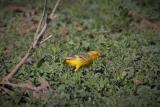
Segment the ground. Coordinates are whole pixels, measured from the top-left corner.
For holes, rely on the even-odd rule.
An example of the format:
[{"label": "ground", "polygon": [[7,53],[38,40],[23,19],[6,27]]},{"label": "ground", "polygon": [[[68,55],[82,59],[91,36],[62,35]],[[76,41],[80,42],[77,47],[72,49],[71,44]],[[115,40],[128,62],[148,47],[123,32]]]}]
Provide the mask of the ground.
[{"label": "ground", "polygon": [[[35,85],[39,84],[38,79],[40,76],[46,79],[49,83],[52,90],[45,95],[34,101],[33,100],[31,91],[27,91],[22,89],[13,88],[6,94],[1,94],[0,99],[0,103],[2,107],[24,106],[29,107],[36,106],[40,107],[44,106],[48,107],[52,106],[61,107],[65,106],[100,107],[98,106],[107,107],[156,107],[160,106],[160,26],[159,1],[144,0],[140,1],[136,0],[111,0],[76,0],[78,1],[70,0],[63,0],[56,14],[56,19],[51,22],[47,31],[46,34],[53,34],[53,36],[50,40],[39,47],[33,55],[19,71],[12,80],[14,83],[32,81]],[[39,19],[42,12],[43,2],[31,0],[25,0],[23,1],[19,0],[7,1],[2,0],[0,4],[0,66],[0,77],[2,77],[8,73],[25,54],[31,42]],[[63,59],[65,56],[77,54],[89,51],[90,50],[97,50],[103,52],[107,57],[97,60],[88,68],[81,69],[76,72],[68,66],[63,64]],[[54,1],[49,1],[48,6],[48,14],[54,5]]]}]

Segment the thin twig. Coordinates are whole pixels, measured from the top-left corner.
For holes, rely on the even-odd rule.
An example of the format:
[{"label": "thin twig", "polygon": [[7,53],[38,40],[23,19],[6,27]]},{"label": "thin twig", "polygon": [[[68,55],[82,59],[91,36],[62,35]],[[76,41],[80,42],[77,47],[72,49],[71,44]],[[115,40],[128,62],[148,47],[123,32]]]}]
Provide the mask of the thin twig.
[{"label": "thin twig", "polygon": [[[46,8],[47,0],[45,0],[44,5],[43,13],[38,25],[36,32],[35,32],[33,40],[30,47],[29,48],[26,54],[25,55],[15,67],[8,75],[4,77],[0,83],[1,86],[8,85],[12,87],[17,87],[22,88],[29,89],[33,91],[45,91],[42,89],[47,89],[45,88],[49,86],[47,85],[49,85],[47,81],[44,80],[46,79],[41,79],[41,85],[39,87],[35,87],[31,82],[27,83],[19,84],[14,84],[9,81],[17,72],[22,66],[28,58],[32,55],[35,50],[36,46],[40,44],[45,42],[46,41],[50,38],[51,38],[51,35],[44,39],[45,40],[40,41],[40,40],[44,33],[46,29],[48,24],[47,23],[47,17],[46,12],[45,14]],[[55,14],[55,12],[59,4],[60,0],[57,0],[55,7],[54,7],[52,12],[50,16],[54,16]],[[43,20],[44,22],[43,26],[42,27]],[[45,22],[44,20],[45,17]],[[45,16],[46,14],[46,18]]]},{"label": "thin twig", "polygon": [[46,7],[46,0],[45,1],[43,11],[43,13],[40,21],[36,31],[35,36],[33,40],[33,42],[25,55],[15,67],[8,75],[3,78],[1,84],[7,82],[5,81],[9,81],[21,67],[32,53],[32,52],[36,46],[40,37],[41,37],[45,30],[47,26],[45,23],[45,27],[44,25],[43,30],[38,34],[39,31],[41,27],[42,23],[44,19]]},{"label": "thin twig", "polygon": [[36,31],[34,35],[34,39],[33,40],[35,39],[38,34],[38,33],[40,30],[40,28],[42,24],[43,20],[45,16],[46,7],[47,3],[47,0],[45,0],[43,10],[43,12],[40,20]]},{"label": "thin twig", "polygon": [[53,35],[50,35],[48,36],[39,43],[42,44],[51,38]]},{"label": "thin twig", "polygon": [[59,5],[61,0],[57,0],[57,1],[54,8],[53,9],[49,17],[49,18],[53,20],[55,15],[55,13],[57,9],[57,8]]},{"label": "thin twig", "polygon": [[39,40],[43,35],[47,27],[47,24],[46,21],[42,29],[38,35],[36,36],[34,41],[32,45],[33,49],[34,47],[35,49],[38,44]]},{"label": "thin twig", "polygon": [[6,82],[5,86],[6,85],[8,85],[15,88],[22,88],[33,91],[39,92],[40,91],[44,92],[48,89],[46,88],[50,88],[48,83],[45,79],[41,78],[39,78],[40,85],[36,87],[36,86],[31,83],[33,82],[30,82],[30,81],[26,83],[22,83],[16,84],[10,82]]},{"label": "thin twig", "polygon": [[5,82],[9,81],[13,76],[21,67],[25,62],[31,54],[30,52],[32,49],[33,48],[29,48],[28,52],[26,54],[21,60],[9,74],[3,78],[1,84],[3,84]]}]

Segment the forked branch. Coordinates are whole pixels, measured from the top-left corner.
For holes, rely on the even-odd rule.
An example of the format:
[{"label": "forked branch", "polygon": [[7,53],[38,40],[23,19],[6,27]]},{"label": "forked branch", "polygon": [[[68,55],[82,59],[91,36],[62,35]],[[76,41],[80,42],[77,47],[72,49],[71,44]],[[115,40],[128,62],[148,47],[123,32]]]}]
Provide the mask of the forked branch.
[{"label": "forked branch", "polygon": [[[16,87],[28,89],[34,91],[40,91],[46,87],[48,87],[48,82],[45,81],[45,79],[42,79],[40,80],[41,84],[39,87],[35,87],[30,81],[29,83],[15,84],[11,83],[10,81],[12,78],[23,65],[27,59],[31,56],[37,47],[38,46],[43,43],[45,42],[53,36],[51,35],[42,40],[41,39],[43,36],[46,30],[48,25],[47,21],[47,17],[46,10],[47,0],[45,0],[44,4],[43,11],[42,15],[37,28],[36,32],[35,32],[33,40],[26,54],[25,55],[15,67],[9,74],[2,78],[2,81],[0,81],[0,85],[3,87],[4,85],[8,85],[12,87]],[[54,16],[58,6],[59,6],[60,2],[60,0],[57,0],[57,1],[53,9],[51,15],[50,13],[50,17],[52,20]],[[46,83],[47,84],[45,87],[43,83]]]}]

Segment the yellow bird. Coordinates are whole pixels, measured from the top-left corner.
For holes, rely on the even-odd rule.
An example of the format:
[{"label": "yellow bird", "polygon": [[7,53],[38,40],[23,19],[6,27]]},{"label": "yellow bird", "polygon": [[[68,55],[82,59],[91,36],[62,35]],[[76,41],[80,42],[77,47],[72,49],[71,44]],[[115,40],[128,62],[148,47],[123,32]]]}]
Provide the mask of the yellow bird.
[{"label": "yellow bird", "polygon": [[78,55],[77,55],[66,57],[64,59],[64,63],[69,65],[75,68],[75,72],[76,71],[82,67],[86,67],[92,64],[93,61],[98,58],[104,56],[101,52],[95,51],[90,51],[84,54]]}]

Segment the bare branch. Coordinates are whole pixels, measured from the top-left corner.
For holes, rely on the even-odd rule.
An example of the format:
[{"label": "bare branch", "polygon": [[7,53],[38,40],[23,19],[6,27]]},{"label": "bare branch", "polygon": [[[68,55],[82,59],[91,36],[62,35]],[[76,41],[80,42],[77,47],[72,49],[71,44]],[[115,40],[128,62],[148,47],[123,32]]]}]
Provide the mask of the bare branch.
[{"label": "bare branch", "polygon": [[49,17],[52,21],[53,20],[55,15],[55,13],[57,9],[57,8],[59,5],[61,0],[57,0],[57,1],[54,8],[53,8],[52,12]]},{"label": "bare branch", "polygon": [[[40,28],[42,24],[43,20],[45,16],[46,7],[47,3],[47,0],[45,0],[43,10],[43,12],[40,20],[36,31],[34,35],[34,38],[36,38],[36,35],[37,37],[39,30],[40,32]],[[33,38],[33,40],[34,40],[34,39]]]},{"label": "bare branch", "polygon": [[38,26],[34,37],[33,42],[25,55],[21,60],[9,74],[3,78],[1,84],[7,82],[5,81],[9,81],[13,76],[21,67],[32,53],[32,52],[38,43],[39,38],[41,37],[46,29],[47,25],[45,21],[45,23],[43,27],[43,28],[39,34],[38,33],[41,27],[42,23],[44,19],[46,7],[46,0],[45,0],[43,12],[41,19]]},{"label": "bare branch", "polygon": [[33,83],[29,81],[30,82],[24,83],[15,84],[10,82],[7,82],[4,84],[15,88],[22,88],[33,91],[40,92],[44,92],[48,90],[49,87],[50,89],[48,82],[43,78],[39,78],[40,85],[36,87],[37,86],[33,85]]},{"label": "bare branch", "polygon": [[40,33],[36,36],[34,41],[33,42],[32,47],[35,48],[36,48],[36,47],[38,44],[39,40],[43,35],[47,27],[47,24],[46,21]]},{"label": "bare branch", "polygon": [[39,43],[42,44],[51,38],[53,35],[50,35],[44,39]]},{"label": "bare branch", "polygon": [[27,53],[15,67],[8,75],[3,78],[1,83],[0,84],[2,84],[10,80],[14,74],[18,71],[25,62],[30,55],[31,55],[30,50],[31,52],[31,48],[30,47]]},{"label": "bare branch", "polygon": [[[46,14],[46,8],[47,0],[45,0],[44,5],[43,13],[41,18],[39,22],[39,24],[35,33],[34,36],[33,40],[26,54],[25,55],[15,67],[8,75],[3,78],[2,77],[2,81],[0,81],[0,85],[2,86],[7,85],[9,85],[13,87],[16,87],[29,89],[34,91],[37,90],[41,90],[41,88],[47,89],[44,87],[48,86],[48,83],[48,82],[43,79],[41,80],[44,80],[40,82],[44,83],[47,84],[47,85],[41,84],[38,88],[34,86],[30,81],[30,83],[18,84],[14,84],[8,81],[17,73],[17,72],[22,66],[28,58],[32,55],[35,50],[36,46],[40,44],[45,42],[46,41],[50,38],[51,38],[51,35],[43,40],[44,41],[40,41],[40,40],[44,33],[47,27],[47,21],[46,23],[47,17],[47,16],[45,17]],[[51,14],[51,16],[54,16],[55,14],[55,12],[59,4],[60,0],[57,0],[56,4]],[[43,20],[44,22],[43,26],[42,27]],[[45,18],[45,20],[43,19]]]}]

